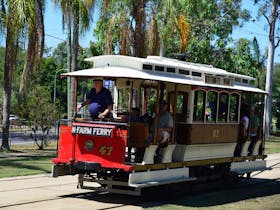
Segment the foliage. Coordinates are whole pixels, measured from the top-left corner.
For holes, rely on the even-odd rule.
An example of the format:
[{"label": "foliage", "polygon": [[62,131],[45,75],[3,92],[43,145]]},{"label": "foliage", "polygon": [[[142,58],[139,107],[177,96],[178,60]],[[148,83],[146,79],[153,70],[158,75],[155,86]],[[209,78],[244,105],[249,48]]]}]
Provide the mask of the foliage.
[{"label": "foliage", "polygon": [[276,65],[274,68],[273,83],[272,91],[273,95],[272,96],[272,116],[275,116],[276,120],[277,118],[276,127],[279,131],[280,129],[280,65]]},{"label": "foliage", "polygon": [[[57,115],[55,107],[53,103],[49,100],[48,93],[45,89],[37,85],[30,93],[29,97],[28,106],[29,112],[30,110],[29,119],[31,120],[31,124],[32,130],[34,134],[34,139],[36,144],[39,148],[40,149],[44,149],[44,147],[47,143],[47,136],[52,126],[54,126],[55,119],[57,119]],[[37,138],[37,134],[38,130],[42,132],[41,138],[39,139]]]}]

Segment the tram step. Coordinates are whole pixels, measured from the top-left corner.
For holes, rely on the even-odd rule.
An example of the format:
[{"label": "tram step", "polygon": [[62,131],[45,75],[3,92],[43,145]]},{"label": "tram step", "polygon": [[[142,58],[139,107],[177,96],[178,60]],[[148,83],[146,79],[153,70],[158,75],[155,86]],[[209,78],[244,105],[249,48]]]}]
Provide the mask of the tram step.
[{"label": "tram step", "polygon": [[155,170],[156,171],[135,172],[130,174],[129,176],[129,180],[128,185],[131,187],[141,188],[154,186],[167,184],[172,183],[180,182],[193,181],[197,179],[189,176],[189,168],[177,168],[175,169]]},{"label": "tram step", "polygon": [[255,171],[258,171],[269,170],[270,168],[266,166],[266,161],[264,160],[259,160],[255,161],[251,161],[239,162],[235,162],[231,163],[231,172],[238,173],[238,174],[247,173]]}]

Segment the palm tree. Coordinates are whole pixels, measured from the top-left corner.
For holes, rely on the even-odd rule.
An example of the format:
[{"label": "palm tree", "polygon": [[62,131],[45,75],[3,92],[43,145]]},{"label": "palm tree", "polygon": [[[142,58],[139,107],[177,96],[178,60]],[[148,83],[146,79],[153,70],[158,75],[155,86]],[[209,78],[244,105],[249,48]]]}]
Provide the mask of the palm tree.
[{"label": "palm tree", "polygon": [[146,26],[146,16],[145,7],[147,0],[135,0],[137,1],[132,1],[132,7],[131,14],[135,21],[134,41],[135,45],[135,56],[138,57],[145,57],[146,55],[146,45],[142,43],[145,43],[145,38],[146,30],[145,32]]},{"label": "palm tree", "polygon": [[[29,73],[35,68],[40,69],[41,61],[43,57],[44,47],[44,25],[43,10],[45,2],[44,0],[33,0],[34,5],[35,3],[35,8],[34,21],[28,25],[28,46],[27,50],[25,63],[21,78],[19,92],[22,97],[25,96],[27,92],[28,78]],[[35,65],[37,55],[39,55],[38,58],[37,65]]]},{"label": "palm tree", "polygon": [[11,92],[12,77],[16,68],[17,55],[18,45],[18,40],[20,33],[24,28],[24,26],[34,22],[34,16],[35,6],[32,1],[18,0],[6,0],[8,1],[1,0],[1,17],[3,21],[3,25],[6,30],[6,50],[5,54],[4,77],[4,82],[3,105],[3,138],[1,148],[3,150],[10,150],[9,143],[9,116],[10,112]]},{"label": "palm tree", "polygon": [[149,23],[147,40],[148,42],[148,54],[151,55],[158,55],[159,53],[159,40],[158,27],[157,22],[155,18],[155,13],[153,9],[150,15],[150,19]]},{"label": "palm tree", "polygon": [[[71,0],[73,1],[65,0],[53,0],[53,2],[61,8],[63,15],[63,26],[65,25],[65,21],[67,22],[68,32],[68,70],[73,71],[77,70],[78,51],[79,47],[79,34],[84,32],[89,28],[91,19],[91,14],[95,4],[95,0]],[[72,80],[71,85],[71,95],[68,99],[68,105],[72,100],[73,97],[74,84]],[[72,113],[75,108],[73,103],[68,110],[68,118],[72,117]],[[70,32],[73,31],[73,34]],[[73,40],[70,38],[73,37]],[[71,48],[72,45],[72,50]]]}]

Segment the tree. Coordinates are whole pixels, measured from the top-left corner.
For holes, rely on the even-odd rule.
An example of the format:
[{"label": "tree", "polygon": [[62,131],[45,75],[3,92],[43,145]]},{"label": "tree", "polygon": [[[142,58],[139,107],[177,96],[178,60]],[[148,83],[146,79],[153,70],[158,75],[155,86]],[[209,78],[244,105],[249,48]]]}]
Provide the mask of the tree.
[{"label": "tree", "polygon": [[31,1],[26,2],[25,0],[6,0],[8,1],[1,0],[1,17],[3,21],[3,24],[6,30],[6,50],[5,55],[4,78],[4,82],[3,105],[3,139],[1,147],[2,150],[9,150],[9,144],[8,140],[9,136],[9,116],[10,112],[11,92],[12,77],[16,68],[17,58],[17,53],[19,44],[18,43],[19,34],[23,30],[25,25],[30,23],[34,21],[33,17],[34,11],[33,5]]},{"label": "tree", "polygon": [[148,25],[148,36],[147,40],[148,44],[148,55],[158,55],[160,47],[159,41],[158,26],[156,19],[156,17],[155,12],[153,8],[151,8],[152,12],[151,12],[149,20],[150,20],[149,24]]},{"label": "tree", "polygon": [[[70,1],[66,0],[53,0],[55,4],[60,6],[63,14],[63,25],[65,24],[64,20],[66,20],[68,29],[68,57],[67,61],[68,65],[68,70],[73,71],[77,70],[78,57],[79,45],[79,32],[83,32],[89,28],[91,17],[91,13],[94,7],[95,1],[93,0],[74,0]],[[72,95],[68,99],[68,104],[70,104],[70,109],[68,109],[68,118],[72,117],[72,113],[75,108],[71,102],[73,97],[74,92],[74,83],[72,80],[70,90]],[[70,32],[73,31],[73,34]],[[70,38],[73,37],[73,40]]]},{"label": "tree", "polygon": [[145,43],[146,41],[145,37],[146,31],[146,20],[145,5],[147,1],[148,0],[134,0],[136,1],[131,1],[132,3],[131,8],[131,14],[133,18],[135,21],[134,37],[135,51],[135,56],[138,57],[145,57],[147,52],[146,51],[146,47]]},{"label": "tree", "polygon": [[[47,90],[40,86],[36,85],[30,93],[30,95],[28,101],[28,106],[27,106],[30,114],[29,118],[31,121],[31,127],[32,129],[35,142],[39,149],[44,149],[44,146],[47,145],[47,138],[50,128],[55,125],[55,119],[57,119],[56,115],[55,106],[49,99],[48,92]],[[42,133],[41,138],[38,138],[37,133],[39,130]]]},{"label": "tree", "polygon": [[274,116],[276,120],[276,127],[279,131],[280,129],[280,108],[279,110],[280,104],[280,65],[276,65],[274,68],[273,77],[273,84],[272,88],[273,88],[272,94],[273,92],[272,99],[272,116]]},{"label": "tree", "polygon": [[[32,20],[32,21],[29,22],[28,27],[28,46],[26,56],[25,63],[21,78],[19,92],[22,98],[24,98],[25,97],[27,93],[28,77],[31,71],[36,69],[40,69],[41,63],[42,57],[43,59],[44,47],[44,38],[45,34],[44,29],[44,23],[43,12],[45,0],[34,0],[29,2],[33,8],[32,9],[34,14],[31,14],[34,16]],[[38,58],[36,62],[36,60],[37,56]]]},{"label": "tree", "polygon": [[253,42],[253,58],[255,66],[255,67],[258,71],[258,74],[256,75],[252,75],[255,76],[257,79],[257,87],[264,89],[265,79],[264,81],[265,76],[264,73],[265,67],[264,65],[265,61],[267,58],[266,54],[261,54],[261,53],[258,42],[256,38],[257,37],[254,37]]},{"label": "tree", "polygon": [[97,36],[99,44],[103,48],[104,54],[112,54],[116,53],[126,55],[132,55],[140,57],[144,57],[147,55],[146,46],[146,6],[147,0],[127,0],[123,1],[119,0],[112,1],[108,0],[109,1],[103,1],[101,8],[102,13],[95,30],[95,35]]},{"label": "tree", "polygon": [[277,20],[279,17],[279,4],[280,4],[279,0],[265,0],[261,1],[259,0],[255,0],[255,3],[259,4],[259,15],[262,15],[267,21],[269,26],[268,49],[267,67],[266,76],[266,81],[265,90],[269,93],[266,97],[265,112],[265,131],[266,137],[269,137],[271,128],[272,118],[272,94],[273,76],[273,72],[274,58],[275,50],[279,44],[280,40],[275,44],[275,40],[276,24]]}]

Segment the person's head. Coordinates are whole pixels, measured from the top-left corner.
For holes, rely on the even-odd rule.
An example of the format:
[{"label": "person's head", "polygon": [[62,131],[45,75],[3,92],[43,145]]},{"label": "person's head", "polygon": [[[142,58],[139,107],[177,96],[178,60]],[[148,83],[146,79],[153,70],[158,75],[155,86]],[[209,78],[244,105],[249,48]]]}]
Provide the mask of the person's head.
[{"label": "person's head", "polygon": [[164,112],[168,110],[168,103],[164,100],[163,99],[160,103],[160,112]]},{"label": "person's head", "polygon": [[131,110],[132,116],[135,117],[139,117],[140,111],[138,107],[133,107]]},{"label": "person's head", "polygon": [[99,79],[94,79],[96,80],[93,80],[94,87],[96,90],[96,92],[99,92],[103,86],[103,80]]}]

